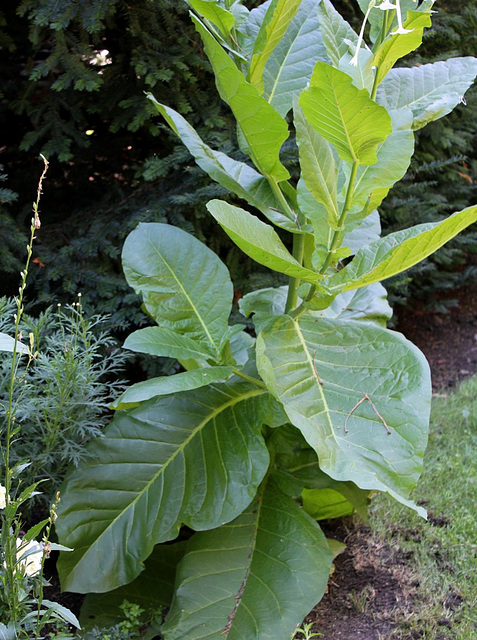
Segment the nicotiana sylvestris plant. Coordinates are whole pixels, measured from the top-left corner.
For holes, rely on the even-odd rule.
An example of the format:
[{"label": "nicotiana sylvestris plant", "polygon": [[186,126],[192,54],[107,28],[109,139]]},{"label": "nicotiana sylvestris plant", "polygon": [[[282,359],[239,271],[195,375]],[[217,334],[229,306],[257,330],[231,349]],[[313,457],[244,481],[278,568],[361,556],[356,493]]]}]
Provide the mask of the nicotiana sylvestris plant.
[{"label": "nicotiana sylvestris plant", "polygon": [[[383,491],[424,515],[409,497],[420,475],[426,442],[431,391],[429,368],[421,352],[400,334],[385,328],[391,313],[381,281],[418,263],[477,219],[477,206],[470,207],[436,223],[422,224],[381,238],[378,207],[409,166],[414,146],[414,131],[454,109],[477,73],[477,59],[466,57],[409,68],[393,68],[395,63],[420,45],[424,29],[431,25],[432,0],[358,1],[370,26],[370,46],[356,33],[327,0],[272,0],[249,12],[238,0],[189,0],[191,15],[216,78],[217,89],[237,119],[237,140],[248,161],[239,161],[209,147],[179,113],[148,96],[206,173],[241,200],[242,207],[214,199],[206,207],[225,232],[250,258],[289,278],[286,286],[253,291],[240,300],[240,311],[254,322],[255,338],[240,325],[228,326],[234,289],[226,266],[202,243],[178,228],[162,224],[141,224],[127,238],[123,252],[124,273],[157,324],[129,335],[126,349],[178,359],[184,372],[132,385],[115,404],[118,413],[102,437],[90,445],[90,457],[69,475],[63,490],[57,530],[61,542],[75,550],[60,559],[59,568],[64,589],[82,592],[112,592],[86,599],[82,621],[105,619],[123,599],[160,602],[169,608],[161,633],[166,640],[272,640],[286,639],[324,592],[336,546],[326,540],[316,520],[365,511],[370,492]],[[296,138],[301,173],[292,179],[279,154],[292,129]]]}]

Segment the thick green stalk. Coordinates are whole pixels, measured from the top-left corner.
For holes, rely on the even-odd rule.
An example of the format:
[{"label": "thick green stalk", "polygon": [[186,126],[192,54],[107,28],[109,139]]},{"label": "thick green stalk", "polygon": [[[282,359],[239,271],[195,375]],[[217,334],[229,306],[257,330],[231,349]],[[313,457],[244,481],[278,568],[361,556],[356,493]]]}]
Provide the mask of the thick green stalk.
[{"label": "thick green stalk", "polygon": [[[300,279],[291,276],[289,280],[289,285],[285,311],[286,314],[296,307],[298,299],[298,288],[300,284]],[[293,239],[293,255],[299,264],[302,265],[303,259],[305,238],[303,234],[294,234]]]},{"label": "thick green stalk", "polygon": [[266,385],[260,380],[246,374],[241,371],[234,368],[233,371],[234,374],[261,388],[266,388]]}]

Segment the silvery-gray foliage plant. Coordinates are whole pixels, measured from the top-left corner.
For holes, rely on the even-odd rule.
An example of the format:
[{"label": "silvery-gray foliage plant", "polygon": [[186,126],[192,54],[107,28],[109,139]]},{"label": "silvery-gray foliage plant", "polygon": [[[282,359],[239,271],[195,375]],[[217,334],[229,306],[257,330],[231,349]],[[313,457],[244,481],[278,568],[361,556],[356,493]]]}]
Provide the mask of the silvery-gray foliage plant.
[{"label": "silvery-gray foliage plant", "polygon": [[[385,328],[391,313],[381,282],[421,261],[477,219],[476,205],[435,223],[418,224],[405,230],[381,238],[378,208],[394,184],[404,176],[414,150],[414,131],[453,110],[477,74],[477,60],[468,56],[404,69],[393,66],[420,45],[424,30],[432,25],[433,0],[357,0],[365,15],[361,33],[355,33],[329,0],[270,0],[250,12],[239,0],[189,0],[191,15],[216,78],[217,91],[236,117],[238,143],[248,161],[241,162],[209,147],[181,114],[149,97],[204,171],[238,198],[239,206],[215,199],[205,205],[225,233],[253,260],[289,278],[286,286],[253,291],[240,300],[240,312],[254,321],[255,337],[241,325],[228,325],[234,290],[227,268],[213,252],[185,231],[163,224],[141,224],[127,238],[123,252],[124,273],[156,325],[134,332],[125,342],[126,349],[179,360],[184,372],[132,385],[115,404],[118,413],[102,437],[91,444],[89,458],[69,475],[62,493],[57,530],[61,543],[75,550],[60,558],[59,568],[64,589],[82,592],[115,592],[87,598],[82,620],[110,619],[124,598],[169,607],[161,632],[166,640],[284,640],[324,593],[336,545],[328,542],[316,521],[357,511],[365,516],[369,492],[383,491],[424,515],[409,497],[420,476],[426,443],[431,392],[429,368],[422,353],[400,334]],[[280,159],[280,149],[294,130],[301,173],[295,181]],[[369,43],[364,42],[365,24],[369,24]]]}]

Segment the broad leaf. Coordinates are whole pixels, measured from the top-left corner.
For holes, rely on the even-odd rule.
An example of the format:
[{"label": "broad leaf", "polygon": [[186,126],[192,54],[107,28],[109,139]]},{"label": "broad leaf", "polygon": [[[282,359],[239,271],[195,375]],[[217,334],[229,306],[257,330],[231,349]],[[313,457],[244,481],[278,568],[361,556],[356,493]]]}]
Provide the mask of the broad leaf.
[{"label": "broad leaf", "polygon": [[463,230],[477,221],[477,207],[475,205],[456,213],[439,223],[427,223],[415,226],[389,235],[359,250],[353,260],[339,272],[327,280],[327,287],[332,291],[347,291],[368,285],[385,279],[400,273],[413,266],[430,255]]},{"label": "broad leaf", "polygon": [[141,223],[127,238],[122,251],[123,269],[128,283],[143,297],[146,309],[161,326],[205,343],[215,354],[220,351],[223,338],[227,330],[233,295],[233,288],[227,268],[213,252],[197,239],[179,228],[159,223]]},{"label": "broad leaf", "polygon": [[407,107],[411,109],[413,114],[413,129],[418,129],[430,122],[439,119],[452,111],[463,99],[464,94],[471,85],[477,73],[477,58],[469,57],[461,57],[413,67],[392,69],[379,87],[377,95],[377,101],[389,110]]},{"label": "broad leaf", "polygon": [[124,613],[120,607],[125,600],[138,605],[145,610],[157,610],[159,606],[169,607],[172,600],[174,591],[174,580],[176,568],[185,551],[185,541],[173,544],[156,546],[145,562],[144,570],[134,581],[127,585],[103,594],[93,594],[87,595],[81,608],[80,621],[83,628],[89,629],[95,626],[100,627],[107,627],[118,623],[124,620]]},{"label": "broad leaf", "polygon": [[324,489],[305,489],[302,494],[303,506],[304,510],[315,520],[321,520],[346,517],[352,515],[354,511],[354,507],[339,491],[329,488]]},{"label": "broad leaf", "polygon": [[200,368],[173,375],[153,378],[135,384],[129,387],[110,407],[114,409],[118,409],[122,410],[134,407],[143,402],[152,398],[200,388],[212,383],[224,380],[232,375],[233,371],[233,367],[229,366],[219,366],[215,367]]},{"label": "broad leaf", "polygon": [[158,110],[194,157],[198,165],[214,180],[222,186],[245,200],[260,211],[277,225],[291,231],[297,231],[296,221],[291,220],[278,210],[280,206],[273,193],[266,179],[254,169],[245,163],[235,160],[223,153],[211,149],[200,137],[190,124],[178,113],[169,107],[158,102],[152,95],[148,94],[149,99],[153,102]]},{"label": "broad leaf", "polygon": [[219,6],[215,0],[187,0],[192,8],[218,28],[222,36],[227,40],[230,35],[230,33],[235,24],[235,19],[231,12]]},{"label": "broad leaf", "polygon": [[264,90],[263,74],[265,66],[273,51],[283,38],[291,22],[297,13],[301,0],[272,0],[256,38],[249,68],[249,80],[257,89],[261,95]]},{"label": "broad leaf", "polygon": [[58,567],[64,589],[82,592],[100,592],[114,589],[133,580],[143,569],[142,564],[157,543],[176,538],[181,523],[198,530],[213,528],[233,519],[251,502],[269,464],[268,451],[259,429],[271,415],[271,398],[263,389],[235,378],[228,382],[149,401],[130,411],[118,412],[102,436],[88,445],[88,457],[68,475],[62,490],[56,527],[60,541],[75,550],[61,555]]},{"label": "broad leaf", "polygon": [[341,59],[349,50],[348,41],[356,47],[358,42],[358,36],[351,27],[334,7],[330,0],[321,0],[318,9],[318,15],[321,34],[329,57],[333,63],[334,67],[338,67]]},{"label": "broad leaf", "polygon": [[303,434],[310,446],[316,451],[321,469],[336,480],[353,482],[362,489],[386,491],[404,504],[412,506],[407,497],[420,476],[426,443],[431,394],[429,367],[422,353],[401,335],[369,324],[334,319],[303,317],[297,322],[288,316],[281,316],[275,323],[260,334],[257,340],[257,366],[270,391],[281,401],[290,420]]},{"label": "broad leaf", "polygon": [[205,50],[215,74],[217,88],[221,97],[231,108],[251,151],[251,156],[254,163],[261,172],[278,182],[289,179],[289,171],[280,163],[279,154],[282,145],[289,136],[287,123],[259,93],[255,87],[246,81],[242,73],[215,39],[196,19],[192,17],[194,23],[203,41]]},{"label": "broad leaf", "polygon": [[306,216],[306,219],[312,222],[314,241],[315,245],[324,247],[327,251],[330,248],[333,236],[333,229],[329,223],[329,214],[324,205],[316,201],[316,200],[308,189],[302,176],[297,183],[297,200],[301,213]]},{"label": "broad leaf", "polygon": [[367,245],[381,237],[381,226],[379,212],[376,210],[371,213],[356,227],[349,233],[345,237],[342,244],[350,248],[352,254],[356,254],[359,249]]},{"label": "broad leaf", "polygon": [[[307,121],[297,102],[294,109],[294,121],[296,132],[296,139],[299,151],[301,170],[301,176],[307,188],[317,202],[321,203],[326,209],[328,213],[328,223],[331,228],[336,229],[340,215],[337,198],[338,167],[331,146]],[[308,212],[308,216],[313,225],[312,212]]]},{"label": "broad leaf", "polygon": [[273,270],[317,284],[323,279],[321,275],[301,266],[288,251],[273,228],[262,222],[256,217],[244,210],[219,200],[213,200],[206,204],[207,208],[228,235],[239,247],[243,251],[257,262]]},{"label": "broad leaf", "polygon": [[404,27],[409,33],[404,34],[390,35],[377,50],[375,54],[374,63],[376,67],[376,83],[379,85],[394,65],[396,61],[410,53],[420,46],[422,40],[424,28],[431,26],[431,16],[429,12],[408,11]]},{"label": "broad leaf", "polygon": [[176,595],[162,631],[166,640],[218,640],[225,636],[230,640],[275,640],[279,638],[289,638],[294,629],[324,593],[331,566],[331,554],[325,538],[317,524],[289,497],[285,495],[269,481],[262,496],[235,521],[216,530],[197,534],[190,540],[187,552],[177,569]]},{"label": "broad leaf", "polygon": [[192,358],[202,360],[207,360],[211,358],[215,355],[212,351],[207,348],[207,344],[194,340],[184,335],[179,334],[172,330],[162,327],[147,327],[134,332],[127,337],[123,347],[132,351],[162,357],[166,357],[178,359],[187,359]]},{"label": "broad leaf", "polygon": [[270,57],[263,72],[264,94],[268,101],[277,111],[280,115],[285,116],[292,106],[294,96],[298,96],[310,80],[314,66],[317,60],[329,61],[328,59],[319,28],[317,9],[320,0],[302,0],[298,11],[286,32],[277,45]]},{"label": "broad leaf", "polygon": [[357,89],[348,75],[322,62],[318,62],[315,66],[309,88],[303,91],[299,101],[308,122],[327,140],[333,144],[343,160],[368,165],[376,162],[376,151],[379,144],[383,142],[392,131],[391,120],[386,110],[371,100],[367,91]]}]

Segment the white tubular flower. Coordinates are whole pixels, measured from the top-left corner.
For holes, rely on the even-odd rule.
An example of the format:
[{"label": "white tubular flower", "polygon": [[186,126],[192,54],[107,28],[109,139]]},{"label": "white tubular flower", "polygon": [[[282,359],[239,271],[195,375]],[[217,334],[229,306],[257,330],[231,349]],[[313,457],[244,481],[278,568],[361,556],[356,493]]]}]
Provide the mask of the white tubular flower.
[{"label": "white tubular flower", "polygon": [[356,51],[353,57],[349,63],[353,66],[357,66],[358,62],[359,52],[363,41],[365,26],[369,16],[370,12],[376,5],[376,0],[370,0],[363,22],[356,47]]},{"label": "white tubular flower", "polygon": [[392,10],[396,9],[396,5],[389,1],[391,0],[383,0],[382,4],[381,4],[376,8],[383,10],[383,11],[388,10]]},{"label": "white tubular flower", "polygon": [[32,540],[23,546],[22,547],[23,541],[18,537],[16,541],[17,553],[17,562],[19,567],[26,576],[32,577],[38,574],[41,570],[43,554],[44,552],[43,545],[35,540]]},{"label": "white tubular flower", "polygon": [[6,505],[6,488],[2,485],[0,485],[0,509],[5,509]]},{"label": "white tubular flower", "polygon": [[398,23],[398,29],[390,34],[391,35],[395,35],[399,34],[403,35],[412,32],[413,30],[406,29],[403,27],[401,11],[400,4],[400,0],[396,0],[396,11]]}]

